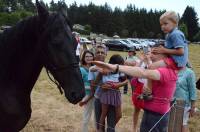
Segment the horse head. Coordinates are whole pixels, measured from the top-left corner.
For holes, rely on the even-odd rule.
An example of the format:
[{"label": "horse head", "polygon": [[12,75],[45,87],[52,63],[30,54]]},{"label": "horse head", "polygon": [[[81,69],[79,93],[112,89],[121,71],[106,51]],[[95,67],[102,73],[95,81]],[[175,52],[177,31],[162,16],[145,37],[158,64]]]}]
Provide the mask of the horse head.
[{"label": "horse head", "polygon": [[50,72],[57,81],[64,91],[66,97],[71,103],[75,104],[80,101],[83,97],[85,93],[84,92],[84,86],[79,68],[79,62],[77,62],[75,55],[75,51],[77,44],[77,42],[75,38],[72,34],[72,29],[68,18],[66,13],[64,9],[61,9],[59,12],[50,14],[45,8],[45,7],[38,2],[38,0],[36,0],[37,10],[38,8],[38,14],[40,25],[40,33],[41,31],[39,43],[42,45],[44,45],[42,51],[42,60],[44,61],[44,65],[46,69],[50,71]]}]

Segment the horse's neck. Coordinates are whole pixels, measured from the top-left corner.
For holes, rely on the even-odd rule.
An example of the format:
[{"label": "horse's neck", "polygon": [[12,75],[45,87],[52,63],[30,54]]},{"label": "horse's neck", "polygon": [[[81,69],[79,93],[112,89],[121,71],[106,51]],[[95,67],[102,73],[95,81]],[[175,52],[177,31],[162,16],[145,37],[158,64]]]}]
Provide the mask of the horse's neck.
[{"label": "horse's neck", "polygon": [[19,89],[23,89],[28,88],[26,90],[30,91],[35,83],[40,72],[42,68],[42,64],[40,59],[40,53],[41,47],[37,42],[37,36],[35,32],[36,32],[37,26],[37,21],[35,18],[31,18],[21,22],[9,31],[2,36],[1,41],[2,41],[0,45],[0,57],[1,61],[0,70],[0,80],[1,86],[3,82],[4,84],[2,85],[7,85],[12,84],[12,87],[16,86]]}]

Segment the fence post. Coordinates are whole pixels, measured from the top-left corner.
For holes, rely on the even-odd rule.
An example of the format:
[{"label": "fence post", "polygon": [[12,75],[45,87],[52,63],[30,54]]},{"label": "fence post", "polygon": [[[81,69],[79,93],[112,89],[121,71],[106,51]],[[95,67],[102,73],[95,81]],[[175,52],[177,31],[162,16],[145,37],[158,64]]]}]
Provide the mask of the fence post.
[{"label": "fence post", "polygon": [[185,104],[184,100],[178,99],[177,98],[176,103],[172,109],[171,108],[170,114],[168,126],[168,132],[181,132],[182,128],[183,120],[184,108]]}]

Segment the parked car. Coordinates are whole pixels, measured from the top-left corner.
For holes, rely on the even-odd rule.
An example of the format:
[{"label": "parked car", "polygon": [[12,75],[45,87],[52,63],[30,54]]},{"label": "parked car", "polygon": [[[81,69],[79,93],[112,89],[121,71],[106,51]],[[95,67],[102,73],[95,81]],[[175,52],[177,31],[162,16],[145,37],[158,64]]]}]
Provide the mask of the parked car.
[{"label": "parked car", "polygon": [[128,44],[121,40],[115,39],[111,40],[107,40],[105,43],[105,45],[109,48],[107,49],[113,50],[117,50],[126,51],[132,48],[132,46]]},{"label": "parked car", "polygon": [[127,39],[134,43],[139,45],[140,49],[144,48],[142,47],[147,47],[147,45],[139,41],[141,40],[133,38],[129,38]]},{"label": "parked car", "polygon": [[137,50],[141,49],[140,48],[140,44],[132,42],[131,40],[127,39],[119,39],[125,42],[130,45],[130,46],[135,48]]},{"label": "parked car", "polygon": [[87,44],[91,44],[91,41],[84,37],[80,37],[80,44],[86,43]]}]

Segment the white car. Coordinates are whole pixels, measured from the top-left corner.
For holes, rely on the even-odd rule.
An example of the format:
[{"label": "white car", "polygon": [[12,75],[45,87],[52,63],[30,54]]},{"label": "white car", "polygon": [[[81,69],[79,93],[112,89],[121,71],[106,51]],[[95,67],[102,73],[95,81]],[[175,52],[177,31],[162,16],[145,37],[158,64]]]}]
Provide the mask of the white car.
[{"label": "white car", "polygon": [[86,43],[87,44],[91,44],[91,41],[84,37],[80,37],[80,44]]},{"label": "white car", "polygon": [[134,49],[138,50],[140,49],[140,45],[131,41],[132,40],[126,39],[121,39],[121,41],[123,41],[130,45],[130,46],[136,48]]}]

